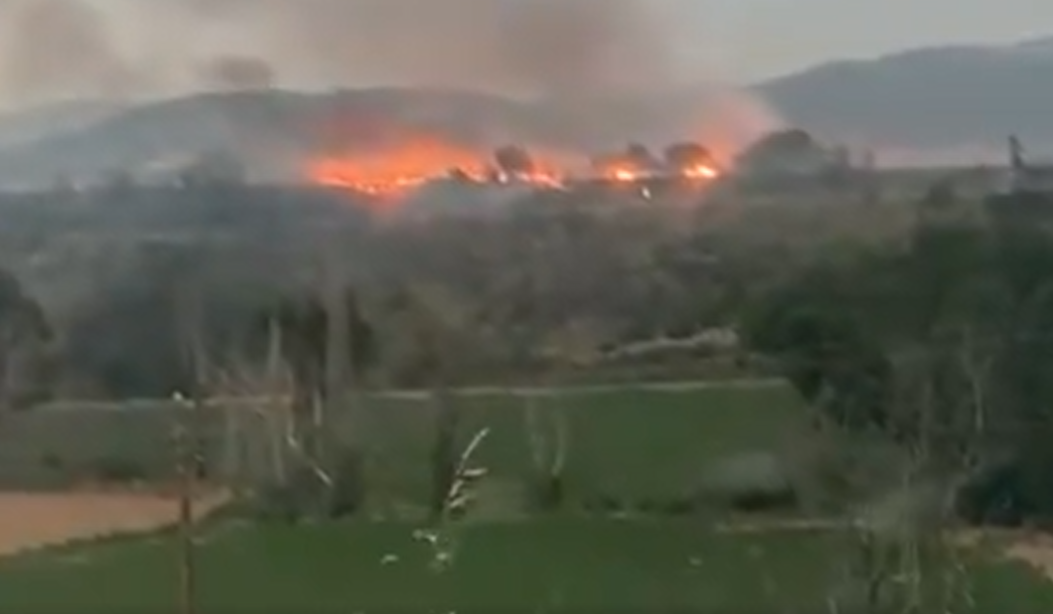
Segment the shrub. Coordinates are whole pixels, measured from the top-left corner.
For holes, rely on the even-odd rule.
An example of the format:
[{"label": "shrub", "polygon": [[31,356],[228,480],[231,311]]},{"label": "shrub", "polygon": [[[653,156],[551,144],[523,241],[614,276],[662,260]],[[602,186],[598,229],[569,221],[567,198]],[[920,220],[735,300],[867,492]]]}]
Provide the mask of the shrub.
[{"label": "shrub", "polygon": [[351,516],[360,511],[364,507],[366,496],[366,486],[364,461],[362,453],[355,449],[346,448],[338,451],[337,456],[337,462],[332,475],[333,483],[330,489],[328,505],[328,514],[330,518],[341,518]]},{"label": "shrub", "polygon": [[252,515],[261,520],[293,523],[309,518],[316,518],[329,516],[328,496],[329,488],[310,467],[300,466],[283,482],[272,482],[261,487],[252,499]]},{"label": "shrub", "polygon": [[790,508],[797,505],[798,499],[794,485],[780,459],[770,454],[748,454],[729,459],[719,463],[705,474],[700,493],[701,501],[742,511],[752,512]]},{"label": "shrub", "polygon": [[429,506],[432,518],[439,518],[446,510],[447,498],[454,484],[459,456],[457,445],[457,434],[460,418],[457,408],[447,396],[441,395],[437,397],[438,406],[434,435],[430,457],[431,487]]},{"label": "shrub", "polygon": [[541,512],[553,512],[562,508],[565,500],[565,485],[562,475],[540,475],[531,482],[531,503],[534,510]]}]

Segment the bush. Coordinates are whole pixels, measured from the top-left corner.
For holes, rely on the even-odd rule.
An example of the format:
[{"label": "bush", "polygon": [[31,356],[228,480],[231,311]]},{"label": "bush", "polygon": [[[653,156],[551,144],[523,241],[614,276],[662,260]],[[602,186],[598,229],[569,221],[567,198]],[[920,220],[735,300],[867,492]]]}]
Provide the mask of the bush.
[{"label": "bush", "polygon": [[749,454],[732,458],[718,464],[705,475],[699,495],[700,501],[732,508],[740,511],[753,512],[792,508],[798,504],[798,497],[794,486],[780,459],[770,454]]},{"label": "bush", "polygon": [[284,482],[272,482],[261,487],[253,498],[251,507],[253,516],[260,520],[293,523],[309,518],[325,517],[329,515],[328,495],[330,490],[314,471],[308,467],[302,466],[294,471]]},{"label": "bush", "polygon": [[328,505],[328,517],[333,518],[342,518],[354,515],[362,509],[365,503],[366,493],[365,469],[363,456],[358,450],[350,449],[344,449],[337,452],[337,462],[333,472],[333,483],[330,489]]},{"label": "bush", "polygon": [[531,503],[535,511],[544,512],[553,512],[562,508],[565,500],[565,485],[562,475],[555,474],[540,475],[531,482]]},{"label": "bush", "polygon": [[969,523],[976,525],[990,525],[1006,527],[1019,527],[1029,511],[1022,500],[1021,474],[1017,462],[1010,462],[991,468],[976,475],[956,492],[955,505],[957,514]]}]

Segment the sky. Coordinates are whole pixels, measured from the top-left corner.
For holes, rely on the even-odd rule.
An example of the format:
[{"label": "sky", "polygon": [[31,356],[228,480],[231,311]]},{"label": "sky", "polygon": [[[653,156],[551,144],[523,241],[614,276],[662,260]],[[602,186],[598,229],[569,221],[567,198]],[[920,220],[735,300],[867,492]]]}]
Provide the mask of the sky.
[{"label": "sky", "polygon": [[690,19],[715,45],[709,49],[699,49],[698,53],[715,53],[724,70],[752,80],[783,74],[828,60],[872,57],[908,48],[960,43],[1004,43],[1053,35],[1053,3],[1046,0],[695,0],[679,9],[691,13]]},{"label": "sky", "polygon": [[568,88],[609,92],[613,86],[654,92],[656,84],[721,82],[742,85],[832,60],[866,58],[915,47],[968,43],[1002,43],[1053,35],[1053,3],[1046,0],[555,0],[0,0],[0,105],[19,105],[56,97],[137,96],[185,91],[221,80],[271,78],[269,82],[292,87],[316,87],[423,84],[525,92],[560,92]]},{"label": "sky", "polygon": [[[803,69],[812,65],[835,59],[867,58],[914,47],[961,43],[1008,43],[1031,38],[1053,35],[1053,3],[1046,0],[642,0],[657,5],[668,4],[667,13],[698,42],[686,55],[739,81],[755,81]],[[143,4],[153,0],[88,0],[100,6],[114,7],[124,3]],[[291,3],[309,3],[313,0],[285,0]],[[138,17],[129,17],[132,28],[138,23]],[[420,0],[439,3],[444,0]],[[349,5],[357,0],[345,0]]]}]

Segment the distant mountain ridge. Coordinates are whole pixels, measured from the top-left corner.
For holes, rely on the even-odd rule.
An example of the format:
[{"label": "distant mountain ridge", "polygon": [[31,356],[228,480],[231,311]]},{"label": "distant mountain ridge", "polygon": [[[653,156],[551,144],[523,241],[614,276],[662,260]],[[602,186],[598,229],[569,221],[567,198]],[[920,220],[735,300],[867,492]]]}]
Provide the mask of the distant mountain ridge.
[{"label": "distant mountain ridge", "polygon": [[1009,133],[1019,134],[1025,141],[1046,148],[1053,148],[1053,38],[1042,38],[1005,46],[951,46],[908,50],[869,60],[831,62],[758,85],[755,89],[790,121],[828,138],[871,143],[878,147],[934,151],[990,147],[1001,149]]},{"label": "distant mountain ridge", "polygon": [[[665,97],[645,112],[631,104],[567,109],[468,92],[425,89],[374,88],[317,94],[276,91],[199,95],[126,107],[101,102],[71,103],[0,117],[0,184],[43,182],[62,174],[91,175],[218,149],[233,150],[261,168],[275,167],[344,129],[326,121],[341,113],[435,128],[469,141],[519,140],[553,146],[609,147],[612,125],[627,139],[669,135],[690,122],[698,104],[688,93]],[[1053,40],[1051,36],[1003,46],[960,45],[909,50],[869,60],[834,61],[749,87],[791,124],[809,130],[824,139],[917,158],[921,161],[957,156],[964,160],[1001,156],[1007,135],[1018,134],[1033,151],[1053,152]]]}]

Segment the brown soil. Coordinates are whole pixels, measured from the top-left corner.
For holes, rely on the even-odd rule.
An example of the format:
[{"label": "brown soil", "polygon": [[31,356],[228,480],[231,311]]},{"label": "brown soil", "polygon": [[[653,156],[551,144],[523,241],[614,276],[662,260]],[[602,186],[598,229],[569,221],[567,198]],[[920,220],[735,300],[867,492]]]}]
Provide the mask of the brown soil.
[{"label": "brown soil", "polygon": [[[178,500],[171,496],[153,494],[90,492],[41,494],[0,493],[0,556],[6,556],[46,546],[57,545],[71,541],[118,534],[146,532],[174,524],[178,519]],[[229,496],[221,491],[197,496],[194,506],[196,518],[200,518],[225,502]]]},{"label": "brown soil", "polygon": [[1053,537],[1041,534],[1033,534],[1018,539],[1007,548],[1006,552],[1009,558],[1026,563],[1045,575],[1048,579],[1053,579]]}]

